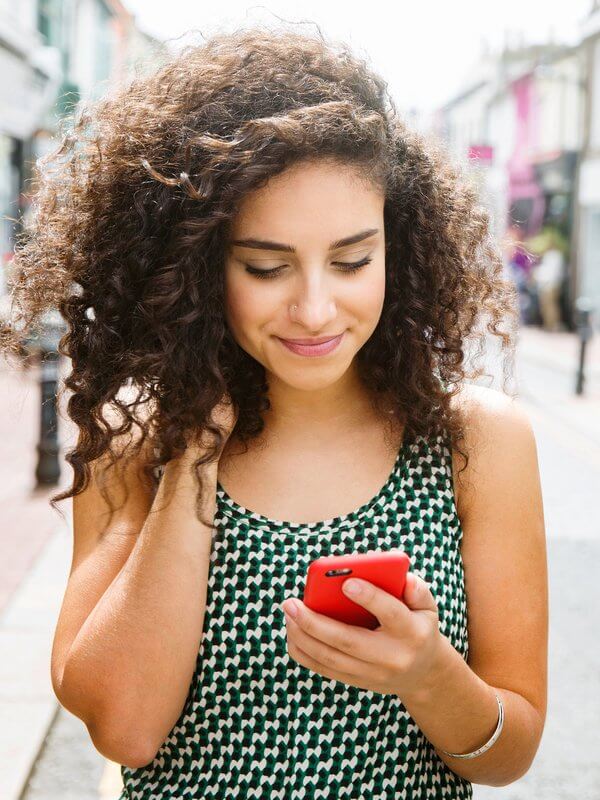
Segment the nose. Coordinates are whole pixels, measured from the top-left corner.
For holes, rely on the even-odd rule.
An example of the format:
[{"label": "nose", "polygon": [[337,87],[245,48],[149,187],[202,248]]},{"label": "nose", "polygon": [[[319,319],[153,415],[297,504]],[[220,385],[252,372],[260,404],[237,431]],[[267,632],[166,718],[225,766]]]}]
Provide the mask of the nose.
[{"label": "nose", "polygon": [[308,287],[300,296],[296,295],[289,302],[290,319],[304,328],[309,335],[318,335],[329,328],[330,324],[337,314],[337,307],[335,301],[324,284],[313,287]]}]

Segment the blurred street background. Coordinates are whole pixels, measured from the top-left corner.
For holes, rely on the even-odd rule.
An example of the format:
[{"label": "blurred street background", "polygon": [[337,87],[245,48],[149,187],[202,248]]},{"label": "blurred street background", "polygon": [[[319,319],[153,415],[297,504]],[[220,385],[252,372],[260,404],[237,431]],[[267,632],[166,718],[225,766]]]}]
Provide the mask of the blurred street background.
[{"label": "blurred street background", "polygon": [[[572,2],[551,25],[552,9],[538,2],[539,25],[522,26],[517,3],[506,3],[494,24],[505,24],[499,40],[486,29],[479,4],[455,2],[456,28],[422,21],[405,10],[405,21],[424,56],[408,74],[400,58],[376,65],[389,80],[398,107],[411,125],[440,138],[476,181],[502,248],[505,272],[518,288],[521,319],[513,387],[530,416],[536,437],[544,497],[550,584],[549,712],[541,748],[528,775],[506,788],[474,786],[476,800],[600,800],[600,644],[596,622],[600,606],[600,514],[597,506],[600,484],[600,2]],[[63,457],[77,436],[62,401],[54,415],[54,392],[70,369],[64,360],[42,359],[53,351],[62,332],[60,320],[49,318],[37,341],[24,341],[22,357],[0,362],[0,678],[0,800],[116,800],[120,791],[119,766],[105,760],[94,748],[83,723],[58,705],[50,684],[50,650],[70,566],[71,550],[71,501],[59,505],[65,519],[49,507],[49,496],[70,485],[72,474]],[[38,159],[56,147],[59,120],[86,101],[100,96],[135,73],[153,68],[182,43],[173,38],[195,26],[203,29],[216,15],[192,4],[101,0],[0,0],[0,315],[9,312],[14,237],[26,226]],[[451,88],[440,79],[464,55],[460,27],[469,16],[469,31],[469,66]],[[313,20],[348,41],[354,38],[327,21],[333,10],[300,3],[300,18]],[[490,378],[480,382],[501,389],[501,365],[495,339],[490,341],[486,357]],[[376,44],[366,29],[358,44],[375,57]],[[267,6],[290,20],[292,13],[285,3]],[[247,6],[230,4],[242,23]],[[499,3],[490,3],[490,16],[499,15]],[[393,51],[389,41],[382,40],[381,53]],[[353,20],[355,30],[363,24],[360,15]]]}]

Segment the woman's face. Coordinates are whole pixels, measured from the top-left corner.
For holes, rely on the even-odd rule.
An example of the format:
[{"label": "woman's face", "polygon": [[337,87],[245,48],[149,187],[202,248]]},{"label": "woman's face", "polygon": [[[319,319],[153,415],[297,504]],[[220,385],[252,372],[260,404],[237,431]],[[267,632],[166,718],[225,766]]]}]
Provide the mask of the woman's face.
[{"label": "woman's face", "polygon": [[[225,301],[227,322],[235,339],[242,348],[265,367],[268,375],[298,389],[319,389],[339,380],[349,368],[356,354],[372,334],[380,319],[385,291],[384,193],[380,190],[366,185],[357,172],[328,162],[296,164],[244,198],[232,227],[225,264]],[[312,356],[292,351],[280,340],[335,337],[341,334],[342,338],[336,348],[329,352]],[[339,239],[361,238],[353,243],[340,244]],[[359,262],[364,264],[354,269],[344,266]]]}]

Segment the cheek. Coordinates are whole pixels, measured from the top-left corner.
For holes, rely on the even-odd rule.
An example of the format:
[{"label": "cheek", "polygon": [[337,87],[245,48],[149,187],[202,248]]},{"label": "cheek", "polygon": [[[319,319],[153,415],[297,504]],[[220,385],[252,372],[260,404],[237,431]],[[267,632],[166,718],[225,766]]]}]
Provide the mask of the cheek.
[{"label": "cheek", "polygon": [[383,306],[385,295],[385,272],[383,268],[376,273],[372,273],[357,285],[353,294],[357,316],[365,320],[370,320],[376,323],[380,316]]},{"label": "cheek", "polygon": [[225,285],[225,312],[228,325],[235,334],[243,336],[243,332],[263,323],[268,318],[269,304],[266,297],[246,282],[242,285],[234,280]]}]

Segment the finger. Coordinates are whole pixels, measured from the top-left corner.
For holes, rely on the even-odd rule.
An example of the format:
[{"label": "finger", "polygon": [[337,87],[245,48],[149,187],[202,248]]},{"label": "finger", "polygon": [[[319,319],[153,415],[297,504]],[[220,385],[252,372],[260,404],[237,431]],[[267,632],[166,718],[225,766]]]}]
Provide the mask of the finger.
[{"label": "finger", "polygon": [[[343,581],[342,590],[348,599],[367,610],[375,616],[382,627],[392,629],[398,633],[407,632],[412,625],[411,616],[411,610],[406,603],[388,592],[365,580],[353,578]],[[360,591],[356,593],[349,591],[354,586],[360,587]]]},{"label": "finger", "polygon": [[326,678],[342,681],[347,684],[353,684],[356,679],[355,676],[346,675],[343,673],[338,673],[317,662],[307,653],[298,647],[294,643],[290,643],[290,656],[300,665],[312,671],[321,675]]},{"label": "finger", "polygon": [[[314,611],[295,597],[294,602],[298,608],[298,614],[294,621],[297,626],[307,635],[343,653],[371,664],[375,659],[379,642],[378,634],[374,631],[340,621]],[[285,605],[281,606],[285,609]]]},{"label": "finger", "polygon": [[372,685],[361,675],[347,673],[331,669],[317,661],[291,641],[289,645],[290,656],[300,665],[328,679],[336,680],[348,685],[367,690],[371,689]]},{"label": "finger", "polygon": [[314,663],[332,672],[356,677],[365,675],[372,669],[372,664],[340,650],[329,644],[308,634],[291,618],[286,618],[288,643],[297,648],[310,657]]},{"label": "finger", "polygon": [[437,604],[428,583],[416,573],[408,573],[407,578],[407,584],[403,596],[403,602],[412,610],[419,610],[438,611]]}]

